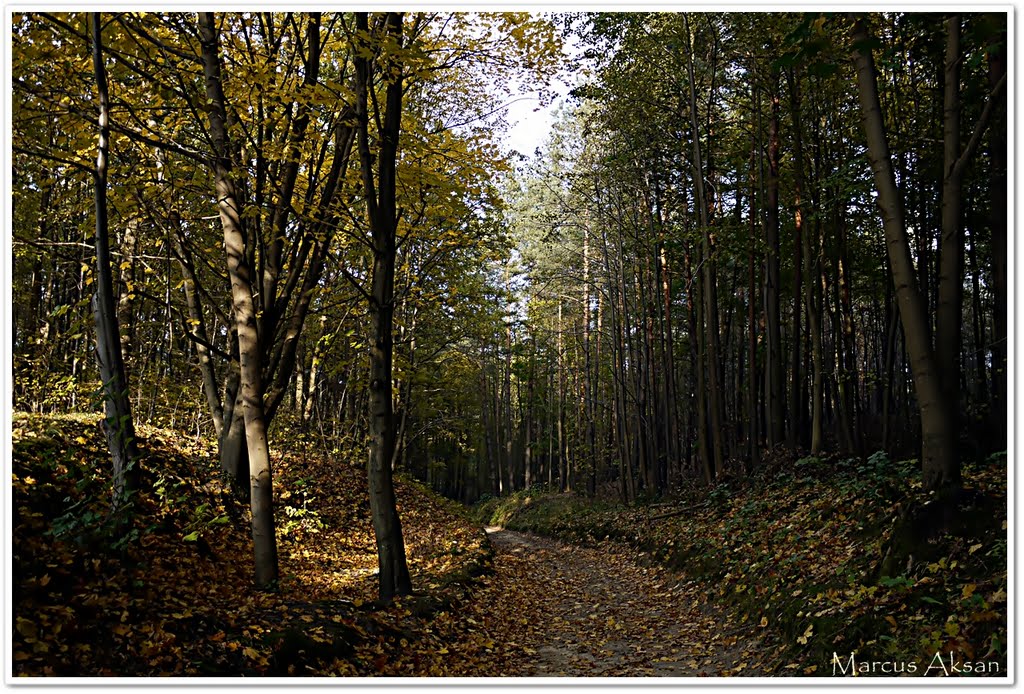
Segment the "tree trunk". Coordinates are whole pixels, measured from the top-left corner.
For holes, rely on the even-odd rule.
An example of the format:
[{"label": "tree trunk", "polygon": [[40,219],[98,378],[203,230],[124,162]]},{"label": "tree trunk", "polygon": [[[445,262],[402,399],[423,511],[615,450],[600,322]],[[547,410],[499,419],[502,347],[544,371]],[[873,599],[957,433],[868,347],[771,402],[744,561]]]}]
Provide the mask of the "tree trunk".
[{"label": "tree trunk", "polygon": [[941,207],[941,242],[939,252],[939,279],[936,318],[935,351],[944,402],[947,408],[948,425],[959,432],[960,391],[964,246],[961,224],[962,208],[962,167],[958,166],[961,145],[960,128],[960,48],[961,16],[954,14],[947,18],[947,33],[943,117],[943,173]]},{"label": "tree trunk", "polygon": [[706,436],[710,434],[710,461],[712,478],[718,475],[723,469],[722,415],[721,398],[719,340],[719,328],[716,283],[713,271],[714,265],[714,242],[710,227],[699,134],[691,42],[687,15],[683,14],[687,33],[687,50],[691,121],[693,145],[693,172],[698,216],[702,229],[703,263],[703,286],[705,338],[704,345],[707,367],[707,393],[710,418],[710,432],[701,435]]},{"label": "tree trunk", "polygon": [[[780,170],[779,112],[780,106],[777,86],[773,86],[772,92],[769,96],[771,102],[768,135],[768,157],[769,173],[767,181],[766,239],[767,253],[766,284],[766,309],[767,349],[766,368],[768,407],[768,446],[772,447],[782,442],[784,437],[784,406],[783,361],[781,341],[780,310],[779,292],[781,284],[779,250],[779,180]],[[777,75],[773,72],[771,80],[773,85],[777,85]]]},{"label": "tree trunk", "polygon": [[[394,283],[398,216],[396,206],[396,164],[401,124],[403,81],[400,57],[390,56],[397,73],[386,76],[384,114],[377,113],[378,102],[374,100],[374,120],[381,123],[377,156],[372,155],[369,140],[369,93],[373,88],[372,50],[357,51],[356,64],[358,141],[363,183],[374,255],[370,299],[370,311],[374,337],[370,352],[369,426],[370,444],[368,467],[370,503],[379,559],[379,596],[384,602],[412,592],[401,525],[397,511],[391,466],[396,440],[392,398]],[[390,41],[402,47],[403,13],[387,13],[384,24]],[[357,30],[364,36],[370,36],[368,14],[356,13]]]},{"label": "tree trunk", "polygon": [[928,322],[912,259],[904,219],[903,203],[896,184],[877,88],[877,75],[869,44],[870,39],[864,18],[853,16],[854,26],[852,37],[852,49],[857,76],[860,104],[867,142],[869,159],[874,176],[894,283],[920,411],[923,479],[925,490],[942,490],[959,488],[961,481],[956,431],[951,427],[944,402],[937,362],[929,338]]},{"label": "tree trunk", "polygon": [[[1007,286],[1007,168],[1006,121],[1000,118],[990,131],[988,147],[992,163],[991,200],[991,247],[993,294],[993,311],[992,374],[993,396],[992,419],[996,425],[994,446],[999,450],[1005,449],[1007,438],[1007,326],[1008,319]],[[996,87],[1006,79],[1007,36],[1004,30],[989,49],[988,77],[990,89],[995,93]],[[1006,114],[1006,90],[999,92],[1000,114]]]},{"label": "tree trunk", "polygon": [[757,401],[758,368],[757,361],[757,330],[756,307],[757,303],[756,260],[756,226],[755,159],[757,142],[753,134],[749,171],[749,211],[747,308],[748,337],[747,354],[749,376],[746,381],[747,389],[747,423],[748,457],[747,472],[751,473],[760,465],[759,428]]},{"label": "tree trunk", "polygon": [[183,276],[183,285],[191,332],[194,336],[193,343],[198,361],[208,408],[211,414],[216,436],[222,436],[224,414],[222,401],[218,392],[216,371],[208,345],[209,337],[197,289],[195,268],[191,253],[183,240],[184,233],[180,224],[180,218],[175,208],[171,205],[168,214],[175,250]]},{"label": "tree trunk", "polygon": [[787,443],[790,449],[795,450],[803,437],[803,379],[801,375],[801,361],[802,283],[803,279],[802,270],[804,243],[802,199],[803,189],[803,151],[799,107],[799,88],[792,67],[787,73],[793,129],[794,147],[794,263],[792,305],[792,345],[790,355],[791,382],[787,439]]},{"label": "tree trunk", "polygon": [[226,109],[216,27],[213,13],[201,12],[199,22],[210,131],[215,153],[214,174],[220,221],[222,226],[238,341],[240,391],[250,478],[250,500],[255,559],[255,584],[260,589],[274,588],[278,577],[278,562],[272,498],[272,476],[264,412],[260,338],[257,328],[257,318],[253,300],[251,268],[246,256],[246,234],[242,219],[242,205],[232,174],[230,158],[230,142],[226,124]]},{"label": "tree trunk", "polygon": [[126,224],[121,244],[123,259],[121,264],[120,279],[120,291],[117,302],[117,314],[123,362],[127,365],[132,363],[134,323],[136,315],[134,308],[135,288],[135,256],[137,252],[138,237],[137,232],[139,221],[138,217],[134,217]]},{"label": "tree trunk", "polygon": [[819,283],[818,276],[817,239],[812,243],[810,230],[803,230],[803,217],[802,196],[804,184],[804,171],[800,83],[791,70],[789,74],[791,106],[794,134],[795,178],[795,210],[798,240],[802,243],[802,259],[805,278],[804,299],[811,345],[812,379],[811,406],[811,455],[821,454],[823,443],[823,377],[820,315],[815,300],[815,286]]},{"label": "tree trunk", "polygon": [[101,13],[90,13],[93,44],[93,62],[98,95],[99,112],[98,150],[94,175],[96,291],[92,301],[96,333],[96,353],[104,396],[105,419],[103,427],[112,458],[113,472],[113,494],[111,512],[116,513],[126,502],[129,494],[139,487],[138,452],[129,397],[129,386],[122,353],[110,258],[107,201],[109,128],[108,84],[103,55]]},{"label": "tree trunk", "polygon": [[995,84],[966,147],[961,152],[960,123],[960,63],[962,59],[960,47],[961,17],[954,14],[947,19],[947,42],[945,62],[944,116],[943,120],[944,164],[942,188],[941,237],[935,349],[943,396],[948,410],[948,423],[955,431],[959,430],[962,325],[963,283],[965,244],[962,229],[962,182],[967,166],[979,147],[982,136],[992,117],[1005,86],[1005,75]]},{"label": "tree trunk", "polygon": [[591,318],[590,269],[590,226],[591,222],[589,214],[584,224],[583,263],[583,300],[581,311],[583,334],[584,364],[584,386],[585,416],[584,421],[587,453],[589,462],[589,472],[587,490],[589,496],[596,494],[596,476],[597,462],[595,414],[596,404],[596,379],[592,374],[592,365],[594,361],[592,354],[590,322]]}]

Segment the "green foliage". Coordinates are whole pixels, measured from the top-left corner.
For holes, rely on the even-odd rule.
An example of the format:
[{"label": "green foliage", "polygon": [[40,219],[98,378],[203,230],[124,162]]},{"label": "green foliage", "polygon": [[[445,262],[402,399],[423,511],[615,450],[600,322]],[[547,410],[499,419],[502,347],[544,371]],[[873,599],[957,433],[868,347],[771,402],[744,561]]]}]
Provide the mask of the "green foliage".
[{"label": "green foliage", "polygon": [[314,503],[318,499],[310,494],[311,488],[315,487],[315,480],[309,477],[301,477],[293,483],[292,488],[281,493],[282,500],[287,500],[283,507],[285,519],[279,526],[281,534],[287,536],[299,532],[318,533],[326,527]]}]

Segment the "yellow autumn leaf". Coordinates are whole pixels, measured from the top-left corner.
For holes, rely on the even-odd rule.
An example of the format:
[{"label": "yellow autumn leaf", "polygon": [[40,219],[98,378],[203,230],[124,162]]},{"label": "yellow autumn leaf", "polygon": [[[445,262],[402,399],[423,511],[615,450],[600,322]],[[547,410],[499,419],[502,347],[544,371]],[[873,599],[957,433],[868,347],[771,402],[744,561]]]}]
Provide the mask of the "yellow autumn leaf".
[{"label": "yellow autumn leaf", "polygon": [[16,617],[16,630],[28,639],[35,639],[37,636],[37,629],[35,623],[23,617]]}]

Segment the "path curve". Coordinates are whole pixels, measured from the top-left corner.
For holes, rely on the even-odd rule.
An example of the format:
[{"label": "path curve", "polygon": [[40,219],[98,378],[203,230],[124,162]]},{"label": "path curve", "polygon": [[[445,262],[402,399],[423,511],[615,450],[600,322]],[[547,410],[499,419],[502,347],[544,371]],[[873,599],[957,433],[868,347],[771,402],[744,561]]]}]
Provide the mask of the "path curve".
[{"label": "path curve", "polygon": [[[459,673],[516,676],[686,676],[758,675],[757,663],[763,658],[757,637],[748,627],[732,628],[723,616],[700,606],[698,587],[661,568],[638,565],[630,548],[606,543],[599,548],[580,547],[529,534],[492,527],[485,529],[495,550],[494,573],[484,578],[465,610],[457,617],[468,633],[476,633],[502,645],[500,662],[474,659]],[[486,667],[487,672],[473,672],[478,667]]]}]

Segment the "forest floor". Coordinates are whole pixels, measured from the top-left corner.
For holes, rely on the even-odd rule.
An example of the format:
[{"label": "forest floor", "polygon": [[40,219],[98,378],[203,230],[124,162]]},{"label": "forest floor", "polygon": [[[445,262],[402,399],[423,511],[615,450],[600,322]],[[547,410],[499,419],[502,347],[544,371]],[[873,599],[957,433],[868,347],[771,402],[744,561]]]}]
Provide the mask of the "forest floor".
[{"label": "forest floor", "polygon": [[532,615],[527,624],[509,619],[496,625],[495,638],[521,638],[534,645],[505,667],[507,675],[540,676],[674,676],[678,677],[748,675],[761,674],[761,655],[770,652],[751,628],[734,628],[723,614],[704,609],[698,586],[658,566],[640,566],[631,548],[606,543],[601,549],[580,547],[529,534],[491,527],[486,529],[496,550],[494,574],[485,578],[474,599],[480,604],[494,606],[499,614]]},{"label": "forest floor", "polygon": [[[908,463],[801,460],[744,485],[730,483],[657,505],[625,507],[572,495],[529,490],[467,510],[400,476],[395,483],[415,593],[384,606],[375,602],[376,558],[361,454],[324,450],[293,431],[286,452],[273,454],[281,580],[275,592],[254,592],[247,507],[223,484],[212,444],[169,430],[139,427],[144,485],[121,518],[109,518],[109,462],[98,416],[13,414],[12,494],[13,664],[17,676],[632,676],[831,675],[830,656],[854,650],[878,658],[921,657],[938,649],[1006,668],[1006,458],[968,467],[968,524],[904,555],[894,537],[898,507],[914,507],[921,492]],[[886,553],[900,557],[896,571],[883,571]]]},{"label": "forest floor", "polygon": [[[965,464],[963,493],[944,504],[922,489],[920,470],[915,460],[891,461],[882,452],[863,458],[799,458],[781,453],[769,458],[753,477],[726,479],[711,489],[697,485],[661,502],[626,506],[613,501],[534,488],[486,501],[475,508],[479,522],[554,538],[568,544],[547,547],[553,567],[538,549],[534,572],[547,576],[556,598],[547,609],[553,612],[566,582],[577,580],[596,595],[615,594],[615,582],[622,599],[664,590],[665,576],[674,576],[672,597],[661,605],[689,627],[677,633],[658,622],[654,631],[667,634],[671,647],[685,643],[695,656],[674,659],[673,674],[758,674],[774,676],[834,676],[856,663],[859,675],[1007,675],[1007,477],[1005,453]],[[608,584],[599,576],[579,579],[580,565],[561,558],[591,556],[609,573]],[[646,620],[652,600],[623,611]],[[651,581],[629,565],[662,569]],[[701,660],[703,644],[717,655],[708,662]],[[512,542],[491,535],[500,552]]]},{"label": "forest floor", "polygon": [[120,519],[109,517],[110,464],[98,415],[41,416],[13,413],[12,492],[13,665],[17,676],[190,676],[443,674],[444,659],[429,632],[429,621],[465,598],[478,575],[489,570],[491,549],[481,528],[467,518],[464,509],[406,478],[395,480],[411,575],[419,594],[383,607],[375,602],[377,558],[369,512],[363,457],[323,450],[293,433],[287,453],[273,452],[280,580],[276,592],[252,590],[253,561],[247,509],[222,481],[214,447],[207,441],[164,429],[137,427],[144,485]]}]

